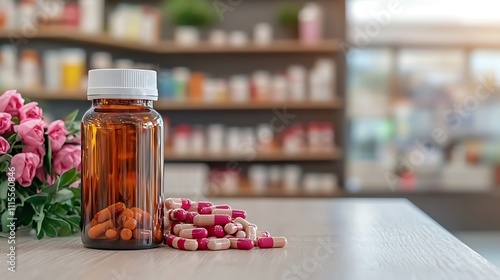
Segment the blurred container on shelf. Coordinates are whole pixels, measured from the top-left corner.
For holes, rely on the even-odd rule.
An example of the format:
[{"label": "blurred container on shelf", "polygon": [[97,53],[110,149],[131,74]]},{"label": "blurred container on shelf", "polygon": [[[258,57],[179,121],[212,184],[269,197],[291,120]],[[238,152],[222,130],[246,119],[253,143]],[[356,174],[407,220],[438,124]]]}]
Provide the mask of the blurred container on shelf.
[{"label": "blurred container on shelf", "polygon": [[290,100],[300,102],[306,100],[306,71],[305,67],[298,65],[293,65],[288,68],[287,73],[289,81],[290,87],[289,86],[290,94]]},{"label": "blurred container on shelf", "polygon": [[72,0],[65,2],[63,16],[63,22],[64,26],[73,28],[77,28],[79,26],[80,22],[80,7],[76,1]]},{"label": "blurred container on shelf", "polygon": [[43,58],[44,80],[44,85],[46,89],[50,92],[54,92],[60,89],[62,84],[62,78],[61,55],[59,51],[53,50],[45,51]]},{"label": "blurred container on shelf", "polygon": [[63,78],[62,77],[63,85],[63,89],[70,91],[76,91],[81,90],[86,87],[83,83],[86,72],[86,54],[83,49],[73,48],[65,49],[63,51],[61,66],[62,64]]},{"label": "blurred container on shelf", "polygon": [[273,33],[272,26],[268,23],[259,23],[254,26],[254,42],[256,45],[263,46],[269,45],[272,42],[273,38]]},{"label": "blurred container on shelf", "polygon": [[248,37],[246,33],[242,31],[231,31],[230,33],[229,31],[228,41],[229,45],[235,47],[242,47],[246,46],[249,42],[249,41]]},{"label": "blurred container on shelf", "polygon": [[293,194],[298,192],[300,188],[300,180],[302,176],[302,170],[300,166],[301,165],[285,165],[283,168],[283,173],[282,171],[283,177],[282,181],[283,185],[283,191],[287,194]]},{"label": "blurred container on shelf", "polygon": [[108,52],[96,52],[91,55],[90,62],[90,69],[109,69],[113,68],[113,62],[111,54]]},{"label": "blurred container on shelf", "polygon": [[307,2],[301,10],[299,14],[299,37],[302,43],[309,44],[316,44],[320,42],[323,38],[323,15],[320,7],[317,3],[313,2]]},{"label": "blurred container on shelf", "polygon": [[110,13],[108,19],[108,28],[110,35],[114,38],[121,40],[127,40],[147,44],[152,44],[160,41],[161,31],[161,12],[156,8],[145,5],[139,5],[119,4]]},{"label": "blurred container on shelf", "polygon": [[208,41],[211,45],[220,47],[226,45],[228,42],[228,36],[226,31],[224,30],[219,29],[215,29],[210,31]]},{"label": "blurred container on shelf", "polygon": [[225,129],[223,125],[221,124],[212,124],[207,127],[207,136],[208,152],[213,153],[219,153],[223,151],[224,149],[224,141]]},{"label": "blurred container on shelf", "polygon": [[24,89],[28,89],[30,90],[35,89],[39,89],[42,83],[41,80],[41,72],[40,59],[37,51],[30,49],[26,49],[21,52],[20,66],[19,64],[20,74],[20,83]]},{"label": "blurred container on shelf", "polygon": [[248,170],[248,175],[250,183],[251,188],[253,193],[258,195],[264,193],[268,188],[269,187],[268,182],[268,173],[266,167],[262,165],[252,165]]},{"label": "blurred container on shelf", "polygon": [[105,0],[79,0],[80,10],[80,16],[79,14],[80,22],[79,24],[81,32],[89,34],[98,34],[104,31],[104,16],[105,18],[104,10]]},{"label": "blurred container on shelf", "polygon": [[2,86],[5,88],[15,88],[18,86],[17,73],[17,57],[16,50],[13,46],[9,45],[5,45],[1,47],[1,57],[0,61],[1,65],[1,72]]},{"label": "blurred container on shelf", "polygon": [[230,77],[229,84],[230,94],[231,98],[230,98],[232,102],[239,103],[244,103],[249,102],[250,98],[249,88],[250,88],[249,82],[247,76],[243,75],[234,75]]},{"label": "blurred container on shelf", "polygon": [[129,59],[116,59],[114,63],[114,68],[119,69],[130,69],[134,68],[135,62]]}]

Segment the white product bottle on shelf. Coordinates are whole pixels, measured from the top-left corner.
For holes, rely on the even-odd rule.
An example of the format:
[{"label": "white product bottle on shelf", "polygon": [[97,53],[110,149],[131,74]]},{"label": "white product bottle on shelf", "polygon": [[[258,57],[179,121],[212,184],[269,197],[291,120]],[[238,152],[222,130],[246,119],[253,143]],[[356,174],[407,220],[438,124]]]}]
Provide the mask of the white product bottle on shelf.
[{"label": "white product bottle on shelf", "polygon": [[17,70],[17,61],[16,50],[11,45],[6,45],[1,48],[0,55],[0,60],[2,64],[1,71],[3,83],[3,87],[8,88],[16,88],[18,85],[16,72]]},{"label": "white product bottle on shelf", "polygon": [[44,75],[44,79],[45,89],[55,91],[61,88],[62,84],[61,83],[61,52],[57,50],[49,50],[45,52],[43,58]]},{"label": "white product bottle on shelf", "polygon": [[310,74],[310,97],[311,101],[319,102],[326,101],[330,101],[333,99],[335,90],[335,65],[333,60],[327,59],[323,59],[318,61],[315,67]]},{"label": "white product bottle on shelf", "polygon": [[306,96],[306,70],[303,66],[297,65],[293,65],[288,68],[287,74],[289,81],[289,88],[290,100],[294,102],[300,102],[305,100]]},{"label": "white product bottle on shelf", "polygon": [[80,26],[80,31],[84,33],[97,34],[103,31],[104,15],[104,0],[79,0],[80,12],[80,21],[79,28]]},{"label": "white product bottle on shelf", "polygon": [[323,39],[323,17],[322,13],[321,8],[318,4],[313,2],[309,2],[302,8],[299,14],[299,36],[302,43],[309,44],[315,44]]}]

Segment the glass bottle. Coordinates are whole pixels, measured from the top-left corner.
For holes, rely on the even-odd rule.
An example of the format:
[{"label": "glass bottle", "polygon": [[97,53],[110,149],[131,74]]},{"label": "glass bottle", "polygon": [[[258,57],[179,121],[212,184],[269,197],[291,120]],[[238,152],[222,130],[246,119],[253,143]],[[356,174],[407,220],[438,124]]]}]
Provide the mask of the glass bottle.
[{"label": "glass bottle", "polygon": [[88,100],[92,100],[92,106],[83,117],[82,124],[82,241],[85,247],[105,249],[143,249],[157,247],[162,241],[162,226],[159,212],[160,198],[163,192],[163,123],[161,115],[152,108],[152,101],[158,98],[156,78],[156,72],[147,70],[112,69],[89,70]]}]

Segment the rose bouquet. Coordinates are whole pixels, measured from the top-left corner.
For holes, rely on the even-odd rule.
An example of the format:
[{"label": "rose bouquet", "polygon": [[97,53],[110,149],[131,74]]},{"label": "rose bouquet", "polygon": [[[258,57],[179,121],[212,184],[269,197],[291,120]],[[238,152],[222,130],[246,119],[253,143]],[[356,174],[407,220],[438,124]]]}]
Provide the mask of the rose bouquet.
[{"label": "rose bouquet", "polygon": [[37,238],[71,235],[80,230],[80,213],[81,199],[80,186],[81,151],[79,131],[79,122],[74,122],[77,112],[71,113],[65,121],[59,120],[46,124],[42,117],[42,110],[36,102],[29,102],[13,89],[0,95],[0,235],[5,236],[11,235],[15,230],[21,227],[27,227],[36,230]]}]

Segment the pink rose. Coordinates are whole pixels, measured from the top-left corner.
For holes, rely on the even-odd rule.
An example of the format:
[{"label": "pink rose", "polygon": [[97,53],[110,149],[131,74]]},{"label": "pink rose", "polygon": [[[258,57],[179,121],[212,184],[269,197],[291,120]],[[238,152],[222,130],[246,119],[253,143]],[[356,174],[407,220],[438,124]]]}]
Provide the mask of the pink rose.
[{"label": "pink rose", "polygon": [[44,131],[43,127],[44,123],[42,120],[31,119],[33,120],[28,120],[20,124],[17,128],[18,135],[20,136],[24,144],[31,146],[41,146],[44,142]]},{"label": "pink rose", "polygon": [[13,124],[11,120],[12,116],[8,113],[2,112],[0,112],[0,134],[3,134],[7,132],[10,132],[12,128],[12,124]]},{"label": "pink rose", "polygon": [[31,102],[22,106],[19,110],[19,118],[21,122],[22,122],[29,119],[40,119],[42,118],[43,112],[41,108],[39,107],[37,102]]},{"label": "pink rose", "polygon": [[51,185],[55,182],[55,177],[45,173],[42,166],[36,170],[35,177],[39,179],[39,180],[43,182],[47,182],[50,186]]},{"label": "pink rose", "polygon": [[39,164],[40,160],[38,156],[32,153],[20,153],[13,156],[10,166],[15,168],[14,177],[19,184],[25,187],[29,187],[31,184],[35,175],[36,169]]},{"label": "pink rose", "polygon": [[52,152],[58,152],[66,141],[66,137],[69,133],[65,126],[64,122],[62,120],[58,120],[53,122],[48,126],[47,133],[49,137]]},{"label": "pink rose", "polygon": [[61,175],[66,172],[72,169],[72,168],[76,168],[80,166],[81,160],[81,145],[64,145],[54,156],[52,165],[54,170],[57,175]]},{"label": "pink rose", "polygon": [[43,159],[46,154],[45,148],[44,145],[39,145],[37,146],[25,146],[22,151],[24,153],[31,153],[35,154],[39,157],[40,161],[38,166],[36,167],[39,168],[43,165]]},{"label": "pink rose", "polygon": [[0,155],[6,154],[9,151],[10,147],[10,146],[7,140],[4,138],[0,136]]},{"label": "pink rose", "polygon": [[19,93],[15,90],[10,90],[3,93],[0,97],[0,112],[4,112],[8,113],[13,116],[18,116],[19,112],[19,109],[23,106],[24,102],[24,100],[21,95],[20,93]]}]

